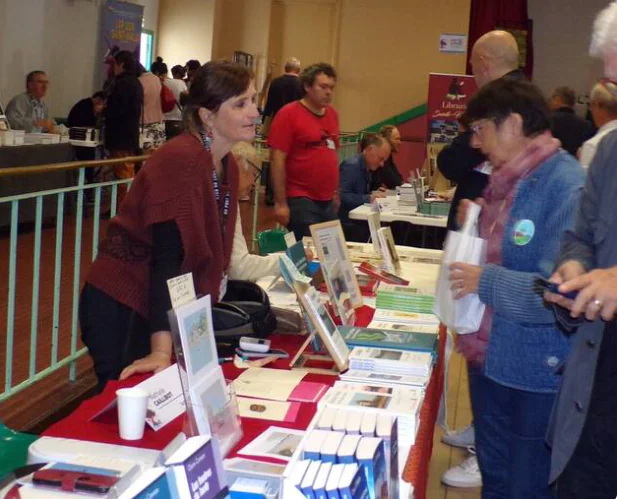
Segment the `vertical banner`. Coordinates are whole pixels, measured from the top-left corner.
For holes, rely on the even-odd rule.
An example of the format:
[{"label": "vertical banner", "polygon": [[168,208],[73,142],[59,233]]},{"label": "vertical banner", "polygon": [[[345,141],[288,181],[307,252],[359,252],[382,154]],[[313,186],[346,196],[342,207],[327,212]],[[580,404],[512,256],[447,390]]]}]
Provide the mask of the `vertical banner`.
[{"label": "vertical banner", "polygon": [[449,144],[458,133],[458,118],[465,110],[470,97],[478,90],[473,76],[449,74],[430,73],[429,78],[429,87],[427,104],[428,134],[427,140],[431,144]]},{"label": "vertical banner", "polygon": [[104,6],[101,46],[102,79],[104,83],[108,80],[111,73],[113,55],[120,51],[125,50],[132,52],[135,56],[136,60],[139,60],[141,35],[144,7],[139,5],[119,0],[107,0]]}]

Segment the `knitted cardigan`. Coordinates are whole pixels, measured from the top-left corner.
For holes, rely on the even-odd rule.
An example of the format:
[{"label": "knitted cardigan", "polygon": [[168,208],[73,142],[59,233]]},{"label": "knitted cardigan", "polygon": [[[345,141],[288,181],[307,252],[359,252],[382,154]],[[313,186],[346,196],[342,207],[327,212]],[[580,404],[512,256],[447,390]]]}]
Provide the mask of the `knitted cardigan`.
[{"label": "knitted cardigan", "polygon": [[[493,309],[493,321],[486,353],[484,374],[500,384],[525,391],[550,393],[556,392],[560,381],[558,369],[569,353],[570,341],[558,327],[552,308],[547,306],[533,284],[535,279],[542,274],[546,277],[552,272],[563,232],[571,227],[584,180],[584,171],[573,157],[561,150],[544,163],[518,184],[511,210],[505,229],[501,265],[486,264],[480,279],[478,295],[481,301]],[[524,220],[528,228],[531,222],[535,230],[529,241],[515,243],[515,231]]]},{"label": "knitted cardigan", "polygon": [[159,148],[148,160],[136,177],[116,216],[109,223],[105,239],[100,244],[98,254],[89,271],[87,282],[139,313],[144,318],[148,319],[148,296],[152,241],[152,224],[174,220],[178,226],[183,246],[184,258],[181,264],[181,274],[192,272],[197,294],[211,294],[213,302],[218,301],[219,288],[224,274],[229,265],[237,213],[238,166],[230,153],[227,157],[227,181],[224,185],[221,178],[221,203],[228,189],[231,195],[229,212],[222,237],[219,210],[214,193],[212,176],[213,166],[211,155],[205,151],[201,140],[188,133],[184,133]]}]

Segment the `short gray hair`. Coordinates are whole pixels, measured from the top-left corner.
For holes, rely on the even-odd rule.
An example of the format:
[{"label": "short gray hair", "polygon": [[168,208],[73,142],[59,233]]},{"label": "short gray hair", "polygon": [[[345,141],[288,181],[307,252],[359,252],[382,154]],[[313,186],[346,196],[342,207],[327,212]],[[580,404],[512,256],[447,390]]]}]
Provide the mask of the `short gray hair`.
[{"label": "short gray hair", "polygon": [[300,71],[301,67],[301,63],[300,62],[297,58],[293,57],[292,57],[286,61],[284,68],[285,72],[298,71]]},{"label": "short gray hair", "polygon": [[617,52],[617,1],[613,1],[599,13],[594,22],[590,51],[590,55],[598,57],[602,56],[608,52]]},{"label": "short gray hair", "polygon": [[607,89],[605,85],[600,82],[595,84],[590,94],[590,102],[596,102],[600,107],[604,109],[612,116],[617,116],[617,97]]},{"label": "short gray hair", "polygon": [[250,165],[252,164],[259,169],[260,167],[260,162],[259,155],[257,151],[253,145],[247,142],[239,142],[234,145],[231,151],[240,167],[245,170],[249,170]]}]

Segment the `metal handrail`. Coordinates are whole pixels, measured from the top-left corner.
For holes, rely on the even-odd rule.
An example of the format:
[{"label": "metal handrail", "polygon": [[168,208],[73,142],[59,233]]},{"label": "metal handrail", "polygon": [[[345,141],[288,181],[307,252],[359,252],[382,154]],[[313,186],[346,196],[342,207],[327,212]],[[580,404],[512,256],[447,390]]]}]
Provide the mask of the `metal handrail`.
[{"label": "metal handrail", "polygon": [[39,165],[9,168],[0,168],[0,178],[4,177],[26,175],[31,175],[54,172],[77,170],[83,168],[89,168],[114,165],[129,162],[142,162],[148,159],[149,155],[142,155],[140,156],[134,156],[119,158],[102,160],[82,161],[78,161],[50,164]]}]

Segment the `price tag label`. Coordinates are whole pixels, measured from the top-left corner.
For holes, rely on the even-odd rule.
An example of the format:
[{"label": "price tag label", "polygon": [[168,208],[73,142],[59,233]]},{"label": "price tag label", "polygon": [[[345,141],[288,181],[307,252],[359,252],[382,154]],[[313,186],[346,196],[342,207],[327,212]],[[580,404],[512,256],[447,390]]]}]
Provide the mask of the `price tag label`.
[{"label": "price tag label", "polygon": [[195,300],[196,298],[192,273],[189,273],[167,280],[167,283],[173,309]]}]

